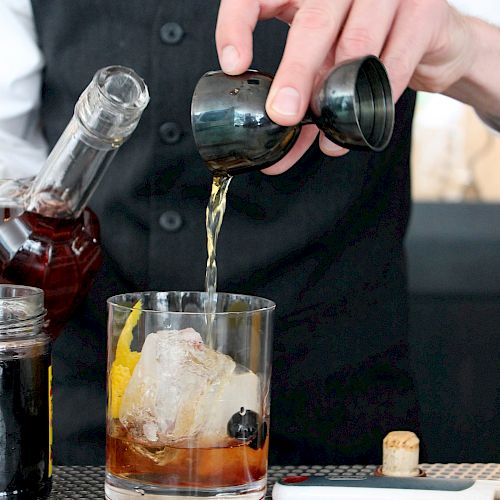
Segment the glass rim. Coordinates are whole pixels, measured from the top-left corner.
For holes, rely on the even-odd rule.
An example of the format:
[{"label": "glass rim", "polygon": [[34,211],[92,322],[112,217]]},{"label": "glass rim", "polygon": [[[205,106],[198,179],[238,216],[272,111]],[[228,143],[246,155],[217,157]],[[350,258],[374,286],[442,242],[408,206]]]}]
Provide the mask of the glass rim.
[{"label": "glass rim", "polygon": [[[254,314],[272,311],[276,308],[276,304],[272,300],[253,295],[228,292],[216,292],[215,297],[232,296],[247,299],[258,299],[268,305],[254,308],[250,310],[238,311],[217,311],[208,313],[203,311],[177,311],[141,308],[141,312],[160,314],[186,315],[200,315],[213,314],[216,316]],[[123,305],[118,302],[121,298],[128,297],[137,298],[138,301],[142,296],[150,294],[182,294],[205,295],[209,292],[201,291],[175,290],[160,291],[158,290],[149,290],[140,292],[131,292],[119,294],[109,297],[106,301],[109,307],[110,306],[128,311],[134,310],[132,306]]]},{"label": "glass rim", "polygon": [[[149,102],[150,97],[148,88],[144,80],[132,69],[126,66],[118,65],[111,65],[99,69],[94,76],[93,81],[95,83],[99,93],[112,108],[124,111],[143,111]],[[106,82],[109,77],[121,73],[131,79],[139,90],[139,95],[133,102],[120,102],[112,98],[108,91],[106,90],[105,85]]]},{"label": "glass rim", "polygon": [[[44,306],[44,292],[41,288],[25,285],[21,285],[5,283],[0,285],[0,307],[2,310],[0,317],[0,338],[17,335],[23,335],[37,328],[43,327],[46,313],[47,312]],[[4,313],[4,307],[6,311],[6,316]]]},{"label": "glass rim", "polygon": [[[41,288],[25,285],[21,285],[6,283],[2,283],[0,286],[0,301],[17,301],[21,298],[38,297],[44,298],[44,292]],[[2,295],[3,290],[20,291],[25,292],[18,295],[4,296]]]}]

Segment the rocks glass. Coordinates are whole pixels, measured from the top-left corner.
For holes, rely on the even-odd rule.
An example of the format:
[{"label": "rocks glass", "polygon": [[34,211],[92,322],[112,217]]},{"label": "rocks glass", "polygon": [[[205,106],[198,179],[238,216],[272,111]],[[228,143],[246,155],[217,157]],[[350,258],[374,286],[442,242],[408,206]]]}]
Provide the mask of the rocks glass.
[{"label": "rocks glass", "polygon": [[207,294],[203,292],[142,292],[115,296],[108,299],[108,388],[106,466],[106,498],[115,500],[135,497],[160,499],[214,497],[260,500],[265,496],[269,432],[271,355],[274,303],[263,298],[235,294],[217,293],[215,312],[207,312]]}]

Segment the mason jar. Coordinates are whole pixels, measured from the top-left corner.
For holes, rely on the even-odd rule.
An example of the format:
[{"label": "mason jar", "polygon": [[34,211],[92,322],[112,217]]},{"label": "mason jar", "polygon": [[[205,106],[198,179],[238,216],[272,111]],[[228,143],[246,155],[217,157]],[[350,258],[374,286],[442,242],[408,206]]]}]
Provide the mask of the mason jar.
[{"label": "mason jar", "polygon": [[51,489],[52,463],[52,405],[51,382],[52,374],[50,341],[43,328],[46,311],[44,307],[44,295],[42,290],[34,287],[2,284],[0,288],[0,498],[15,499],[33,499],[48,498]]}]

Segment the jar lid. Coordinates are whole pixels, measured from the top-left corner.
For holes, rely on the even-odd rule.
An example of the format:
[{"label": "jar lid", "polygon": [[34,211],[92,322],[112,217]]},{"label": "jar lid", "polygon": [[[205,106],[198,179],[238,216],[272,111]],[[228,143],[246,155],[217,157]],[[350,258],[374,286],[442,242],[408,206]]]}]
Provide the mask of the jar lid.
[{"label": "jar lid", "polygon": [[44,291],[38,288],[20,285],[4,284],[0,284],[0,334],[9,334],[25,332],[35,326],[42,326],[46,312],[44,305]]}]

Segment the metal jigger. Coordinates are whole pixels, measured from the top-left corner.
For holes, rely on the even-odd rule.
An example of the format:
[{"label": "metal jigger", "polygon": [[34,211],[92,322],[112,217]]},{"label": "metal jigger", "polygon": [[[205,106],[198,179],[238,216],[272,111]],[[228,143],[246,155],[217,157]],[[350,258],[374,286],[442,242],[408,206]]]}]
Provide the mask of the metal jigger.
[{"label": "metal jigger", "polygon": [[373,55],[340,64],[331,71],[313,93],[309,111],[302,122],[294,126],[282,126],[272,122],[265,110],[265,104],[273,76],[252,70],[237,76],[231,76],[219,71],[208,72],[201,77],[193,94],[191,115],[194,138],[200,154],[212,172],[229,175],[266,168],[284,157],[293,145],[303,124],[315,123],[331,141],[351,149],[370,149],[374,151],[382,151],[391,139],[394,121],[394,107],[389,80],[383,64]]}]

